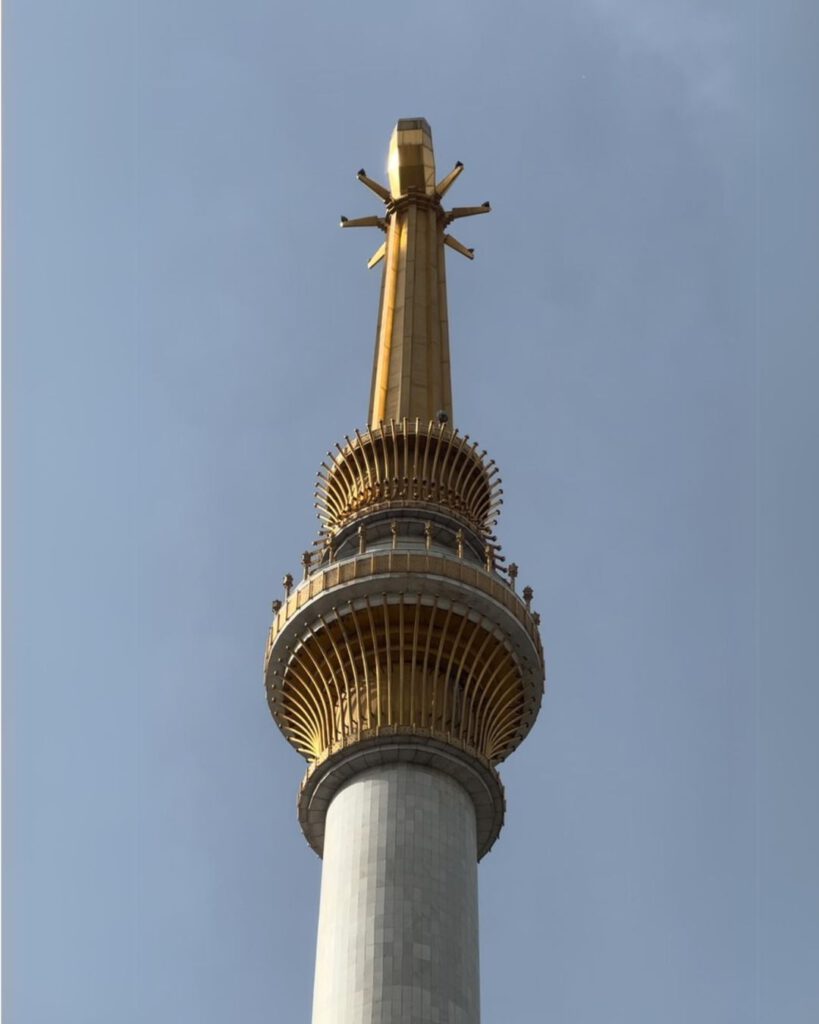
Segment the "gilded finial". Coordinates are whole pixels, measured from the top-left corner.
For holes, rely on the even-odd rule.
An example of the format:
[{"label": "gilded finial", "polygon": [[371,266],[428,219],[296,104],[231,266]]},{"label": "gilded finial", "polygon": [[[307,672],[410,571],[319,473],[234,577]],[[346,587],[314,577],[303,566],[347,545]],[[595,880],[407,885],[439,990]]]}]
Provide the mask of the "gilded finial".
[{"label": "gilded finial", "polygon": [[371,426],[384,421],[418,418],[425,423],[440,416],[452,420],[452,405],[444,250],[445,246],[473,260],[475,252],[444,230],[456,219],[488,213],[491,204],[443,209],[442,200],[464,168],[459,160],[451,171],[437,182],[431,128],[424,118],[398,120],[390,141],[388,161],[388,188],[368,176],[362,168],[356,177],[386,205],[386,216],[341,217],[341,227],[374,227],[386,232],[386,238],[369,260],[368,268],[384,261],[383,280],[372,381],[369,421]]}]

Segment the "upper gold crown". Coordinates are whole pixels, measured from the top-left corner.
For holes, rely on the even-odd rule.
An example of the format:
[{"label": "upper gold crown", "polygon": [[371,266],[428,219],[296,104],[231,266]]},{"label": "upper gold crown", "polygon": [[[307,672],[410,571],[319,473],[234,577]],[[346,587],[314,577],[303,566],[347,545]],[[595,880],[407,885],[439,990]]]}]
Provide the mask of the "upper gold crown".
[{"label": "upper gold crown", "polygon": [[418,190],[430,195],[434,194],[436,185],[435,166],[431,128],[424,118],[398,120],[390,141],[387,169],[391,194],[395,198],[405,195],[411,190]]}]

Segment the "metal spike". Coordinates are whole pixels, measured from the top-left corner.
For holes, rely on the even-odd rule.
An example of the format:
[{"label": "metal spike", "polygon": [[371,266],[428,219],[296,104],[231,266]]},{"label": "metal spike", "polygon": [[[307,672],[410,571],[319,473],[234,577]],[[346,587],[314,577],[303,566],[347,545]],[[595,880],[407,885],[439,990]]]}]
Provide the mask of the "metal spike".
[{"label": "metal spike", "polygon": [[379,247],[367,263],[367,268],[371,269],[379,263],[384,258],[386,250],[386,241],[379,246]]},{"label": "metal spike", "polygon": [[379,183],[368,177],[364,169],[360,169],[357,173],[357,179],[386,203],[390,201],[392,197],[389,191]]},{"label": "metal spike", "polygon": [[474,249],[465,246],[452,236],[446,233],[443,240],[445,244],[470,260],[474,260]]},{"label": "metal spike", "polygon": [[342,216],[340,220],[340,225],[342,228],[365,227],[376,227],[386,231],[387,223],[385,219],[374,215],[351,219]]},{"label": "metal spike", "polygon": [[451,172],[444,177],[436,186],[435,191],[440,199],[444,196],[451,186],[460,175],[464,168],[463,162],[458,161]]},{"label": "metal spike", "polygon": [[479,206],[463,207],[456,207],[445,213],[445,224],[449,224],[456,219],[484,214],[491,212],[491,205],[487,202]]}]

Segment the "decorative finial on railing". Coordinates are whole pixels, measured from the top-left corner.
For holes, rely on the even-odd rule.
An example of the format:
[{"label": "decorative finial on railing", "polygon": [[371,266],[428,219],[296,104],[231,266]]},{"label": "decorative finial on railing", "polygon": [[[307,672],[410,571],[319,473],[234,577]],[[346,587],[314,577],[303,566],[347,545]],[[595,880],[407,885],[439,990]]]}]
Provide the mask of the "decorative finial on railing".
[{"label": "decorative finial on railing", "polygon": [[308,550],[303,552],[301,559],[301,563],[303,570],[303,581],[308,578],[312,560],[312,553]]},{"label": "decorative finial on railing", "polygon": [[512,562],[509,565],[507,570],[511,586],[513,591],[515,590],[515,585],[518,574],[519,569],[516,563]]},{"label": "decorative finial on railing", "polygon": [[531,608],[531,604],[534,594],[533,590],[530,586],[526,586],[523,590],[523,596],[526,607],[530,610]]},{"label": "decorative finial on railing", "polygon": [[288,598],[292,589],[294,580],[293,581],[293,576],[288,572],[283,578],[283,583],[285,595],[285,598]]}]

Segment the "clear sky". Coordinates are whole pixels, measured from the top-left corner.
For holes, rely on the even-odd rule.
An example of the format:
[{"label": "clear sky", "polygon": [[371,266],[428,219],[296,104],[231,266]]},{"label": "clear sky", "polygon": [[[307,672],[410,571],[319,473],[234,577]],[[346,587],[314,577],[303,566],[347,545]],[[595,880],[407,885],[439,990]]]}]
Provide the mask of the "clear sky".
[{"label": "clear sky", "polygon": [[814,1024],[819,1019],[817,461],[819,170],[816,111],[819,16],[813,0],[558,0],[554,2],[280,3],[269,0],[7,0],[5,7],[5,331],[4,998],[7,1024],[265,1024],[309,1021],[320,865],[298,832],[294,800],[304,764],[277,733],[264,702],[262,658],[272,599],[314,535],[312,478],[327,448],[366,419],[379,278],[364,268],[378,236],[338,230],[338,216],[376,213],[378,203],[353,178],[359,166],[383,178],[389,134],[397,117],[428,118],[442,172],[460,158],[467,168],[451,194],[458,205],[493,201],[492,216],[464,222],[457,236],[478,250],[475,263],[448,256],[456,425],[476,437],[501,466],[507,497],[499,535],[542,615],[549,687],[537,728],[502,770],[509,800],[506,830],[480,869],[483,1024]]}]

